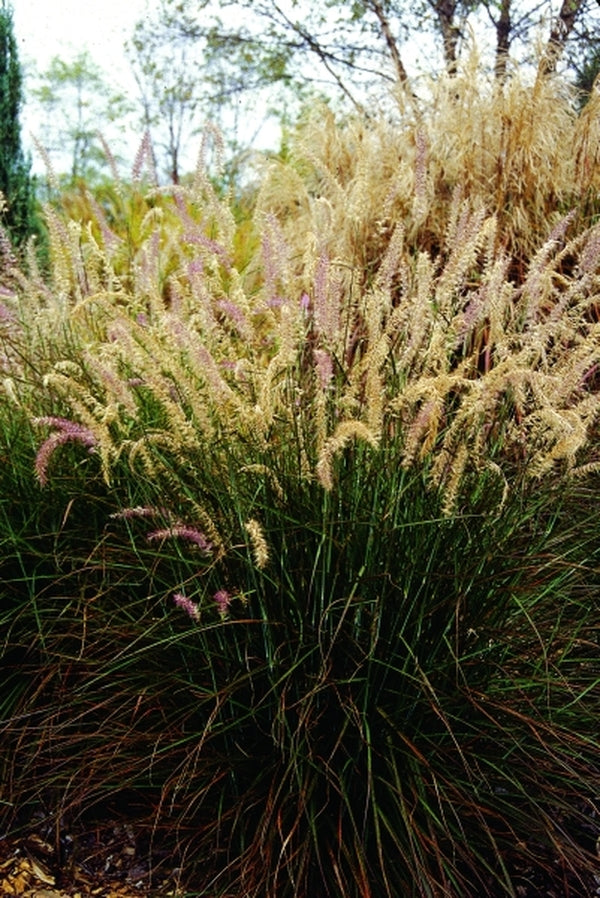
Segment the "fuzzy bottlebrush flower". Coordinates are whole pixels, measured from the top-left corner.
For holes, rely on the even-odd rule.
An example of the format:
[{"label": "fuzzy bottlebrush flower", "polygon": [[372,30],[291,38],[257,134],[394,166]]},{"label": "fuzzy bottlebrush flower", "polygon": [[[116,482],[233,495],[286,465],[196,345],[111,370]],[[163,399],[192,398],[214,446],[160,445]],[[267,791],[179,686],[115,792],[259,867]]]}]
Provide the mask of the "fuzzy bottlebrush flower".
[{"label": "fuzzy bottlebrush flower", "polygon": [[16,314],[8,307],[2,302],[0,302],[0,323],[4,323],[9,324],[13,323],[16,319]]},{"label": "fuzzy bottlebrush flower", "polygon": [[416,132],[415,138],[416,150],[414,176],[415,180],[414,187],[413,214],[416,220],[420,221],[424,219],[428,209],[427,192],[427,160],[428,142],[426,132],[420,127]]},{"label": "fuzzy bottlebrush flower", "polygon": [[333,361],[331,355],[323,349],[315,349],[313,353],[319,385],[322,390],[327,390],[333,377]]},{"label": "fuzzy bottlebrush flower", "polygon": [[233,302],[226,300],[221,300],[217,303],[217,307],[223,312],[226,317],[232,321],[238,332],[241,337],[250,340],[252,336],[252,330],[242,310]]},{"label": "fuzzy bottlebrush flower", "polygon": [[173,600],[176,606],[185,612],[192,619],[198,622],[200,615],[198,605],[190,599],[181,593],[175,593],[173,596]]},{"label": "fuzzy bottlebrush flower", "polygon": [[328,438],[323,447],[316,468],[318,480],[326,491],[331,491],[333,487],[333,474],[332,467],[335,456],[342,451],[351,440],[362,440],[374,448],[378,447],[378,440],[365,424],[356,420],[348,420],[340,423],[332,436]]},{"label": "fuzzy bottlebrush flower", "polygon": [[112,519],[127,520],[137,518],[168,518],[169,513],[167,509],[159,507],[147,506],[137,506],[122,509],[118,512],[113,513],[108,516]]},{"label": "fuzzy bottlebrush flower", "polygon": [[223,617],[228,613],[228,609],[231,603],[232,596],[226,589],[221,589],[214,594],[213,599],[217,606],[220,615]]},{"label": "fuzzy bottlebrush flower", "polygon": [[341,280],[333,274],[330,259],[324,250],[320,256],[317,263],[314,282],[314,319],[317,332],[331,345],[338,337],[340,329],[340,319],[342,288]]},{"label": "fuzzy bottlebrush flower", "polygon": [[71,441],[76,441],[81,443],[92,451],[99,441],[90,429],[76,422],[57,416],[47,416],[33,419],[35,424],[50,426],[55,428],[55,432],[48,437],[40,447],[37,453],[35,463],[35,469],[38,480],[43,487],[48,481],[47,471],[51,456],[57,447]]},{"label": "fuzzy bottlebrush flower", "polygon": [[147,538],[150,542],[172,538],[176,538],[186,540],[195,544],[204,552],[208,554],[212,551],[213,546],[203,533],[195,528],[182,525],[174,525],[174,526],[153,531],[147,534]]},{"label": "fuzzy bottlebrush flower", "polygon": [[267,565],[269,558],[269,552],[267,543],[260,523],[254,519],[249,519],[245,524],[245,528],[250,538],[253,557],[257,568],[262,569]]}]

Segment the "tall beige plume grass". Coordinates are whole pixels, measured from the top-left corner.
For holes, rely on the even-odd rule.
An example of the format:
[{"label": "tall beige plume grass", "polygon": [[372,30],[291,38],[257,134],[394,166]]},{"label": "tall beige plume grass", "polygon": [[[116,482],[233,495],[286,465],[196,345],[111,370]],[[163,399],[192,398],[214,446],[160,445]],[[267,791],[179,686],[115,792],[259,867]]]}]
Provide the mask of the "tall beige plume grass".
[{"label": "tall beige plume grass", "polygon": [[336,121],[329,110],[313,110],[294,135],[289,161],[276,160],[267,168],[256,199],[253,224],[236,225],[230,201],[219,199],[208,178],[199,171],[190,189],[156,190],[130,204],[128,216],[138,215],[134,245],[91,202],[78,222],[49,211],[53,282],[43,289],[38,276],[14,278],[10,302],[36,339],[30,346],[43,362],[45,401],[63,403],[97,438],[107,479],[112,465],[126,457],[155,476],[161,463],[154,446],[184,461],[191,451],[203,452],[219,477],[219,446],[236,446],[247,470],[262,463],[265,449],[299,443],[297,474],[333,485],[338,444],[346,428],[378,445],[393,439],[399,465],[426,464],[433,484],[448,491],[450,510],[469,471],[519,465],[526,476],[539,477],[558,470],[580,471],[596,463],[594,444],[598,415],[600,225],[594,224],[599,180],[595,142],[598,96],[578,115],[571,91],[554,77],[528,84],[516,73],[500,88],[468,68],[455,79],[432,84],[430,100],[419,113],[399,100],[397,118]]}]

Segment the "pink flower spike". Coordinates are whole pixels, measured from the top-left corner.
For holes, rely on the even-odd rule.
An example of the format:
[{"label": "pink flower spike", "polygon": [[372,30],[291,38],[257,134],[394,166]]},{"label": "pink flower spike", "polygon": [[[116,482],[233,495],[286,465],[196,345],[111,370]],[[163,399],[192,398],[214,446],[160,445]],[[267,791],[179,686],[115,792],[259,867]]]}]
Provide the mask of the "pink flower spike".
[{"label": "pink flower spike", "polygon": [[189,541],[195,544],[204,552],[208,554],[212,551],[213,546],[207,539],[203,533],[195,528],[181,525],[176,525],[168,528],[156,530],[147,534],[146,539],[151,542],[171,538],[177,538]]},{"label": "pink flower spike", "polygon": [[313,351],[319,383],[322,390],[326,390],[328,387],[333,377],[333,361],[330,355],[324,350],[320,349],[316,349]]},{"label": "pink flower spike", "polygon": [[169,514],[167,508],[147,506],[126,507],[108,516],[112,519],[117,519],[128,520],[134,518],[168,518]]},{"label": "pink flower spike", "polygon": [[219,614],[224,617],[227,614],[232,598],[231,594],[225,589],[221,589],[214,594],[213,598],[218,608]]},{"label": "pink flower spike", "polygon": [[176,606],[184,611],[193,620],[198,621],[200,617],[198,605],[181,593],[175,593],[173,596],[173,600]]},{"label": "pink flower spike", "polygon": [[45,486],[48,481],[47,471],[51,457],[57,447],[71,441],[79,442],[92,451],[97,444],[97,438],[89,429],[82,425],[64,418],[53,416],[32,419],[34,423],[58,428],[44,441],[37,453],[35,463],[35,470],[40,485]]},{"label": "pink flower spike", "polygon": [[96,439],[91,431],[86,427],[78,422],[57,416],[46,416],[33,418],[33,423],[57,428],[61,432],[68,434],[73,438],[81,440],[82,442],[89,441],[90,444],[96,444]]}]

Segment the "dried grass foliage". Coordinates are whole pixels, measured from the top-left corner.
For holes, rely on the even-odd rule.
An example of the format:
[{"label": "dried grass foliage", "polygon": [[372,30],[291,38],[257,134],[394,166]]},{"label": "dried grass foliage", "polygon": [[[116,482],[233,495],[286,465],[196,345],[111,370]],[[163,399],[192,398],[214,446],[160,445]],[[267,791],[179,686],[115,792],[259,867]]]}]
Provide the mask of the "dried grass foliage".
[{"label": "dried grass foliage", "polygon": [[291,177],[276,167],[262,189],[266,205],[294,211],[305,226],[294,229],[297,236],[310,238],[314,216],[311,200],[317,195],[329,212],[328,227],[319,231],[330,239],[329,253],[358,263],[374,257],[397,220],[405,223],[409,245],[437,252],[443,247],[452,195],[456,192],[498,220],[498,246],[526,260],[567,210],[598,194],[597,145],[598,93],[594,93],[584,111],[578,114],[574,91],[558,78],[540,78],[531,85],[517,71],[501,86],[480,71],[474,55],[454,78],[442,77],[429,85],[428,103],[418,108],[399,93],[395,111],[369,120],[357,118],[339,127],[331,110],[314,110],[292,140],[291,155],[297,170]]}]

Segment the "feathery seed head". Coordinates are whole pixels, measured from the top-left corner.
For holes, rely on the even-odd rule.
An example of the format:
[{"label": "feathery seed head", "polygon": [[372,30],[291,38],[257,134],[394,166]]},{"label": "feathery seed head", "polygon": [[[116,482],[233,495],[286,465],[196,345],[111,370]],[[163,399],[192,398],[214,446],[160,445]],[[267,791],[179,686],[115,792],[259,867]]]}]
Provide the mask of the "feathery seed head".
[{"label": "feathery seed head", "polygon": [[326,440],[316,466],[317,478],[325,490],[331,491],[333,487],[333,479],[332,464],[335,456],[343,450],[350,441],[356,439],[364,441],[374,448],[378,447],[378,440],[365,424],[357,420],[348,420],[339,424],[332,436]]},{"label": "feathery seed head", "polygon": [[179,539],[193,543],[205,553],[208,554],[212,552],[213,546],[207,539],[204,533],[195,528],[182,525],[173,525],[173,526],[156,530],[151,532],[146,535],[147,540],[150,542],[162,541],[173,538]]},{"label": "feathery seed head", "polygon": [[200,618],[199,608],[197,604],[183,594],[178,592],[173,595],[173,600],[176,606],[182,610],[193,620],[197,622]]},{"label": "feathery seed head", "polygon": [[262,569],[267,565],[269,558],[269,554],[268,545],[261,525],[257,520],[252,518],[247,521],[244,526],[250,538],[253,558],[257,568]]},{"label": "feathery seed head", "polygon": [[220,589],[213,595],[213,599],[217,607],[219,613],[222,618],[226,616],[233,597],[226,589]]},{"label": "feathery seed head", "polygon": [[95,434],[88,428],[78,423],[62,417],[52,416],[46,416],[33,419],[34,424],[49,426],[57,429],[42,444],[38,450],[35,461],[35,471],[39,482],[43,487],[48,481],[48,468],[51,457],[57,447],[71,441],[79,442],[93,451],[98,444],[98,440]]}]

